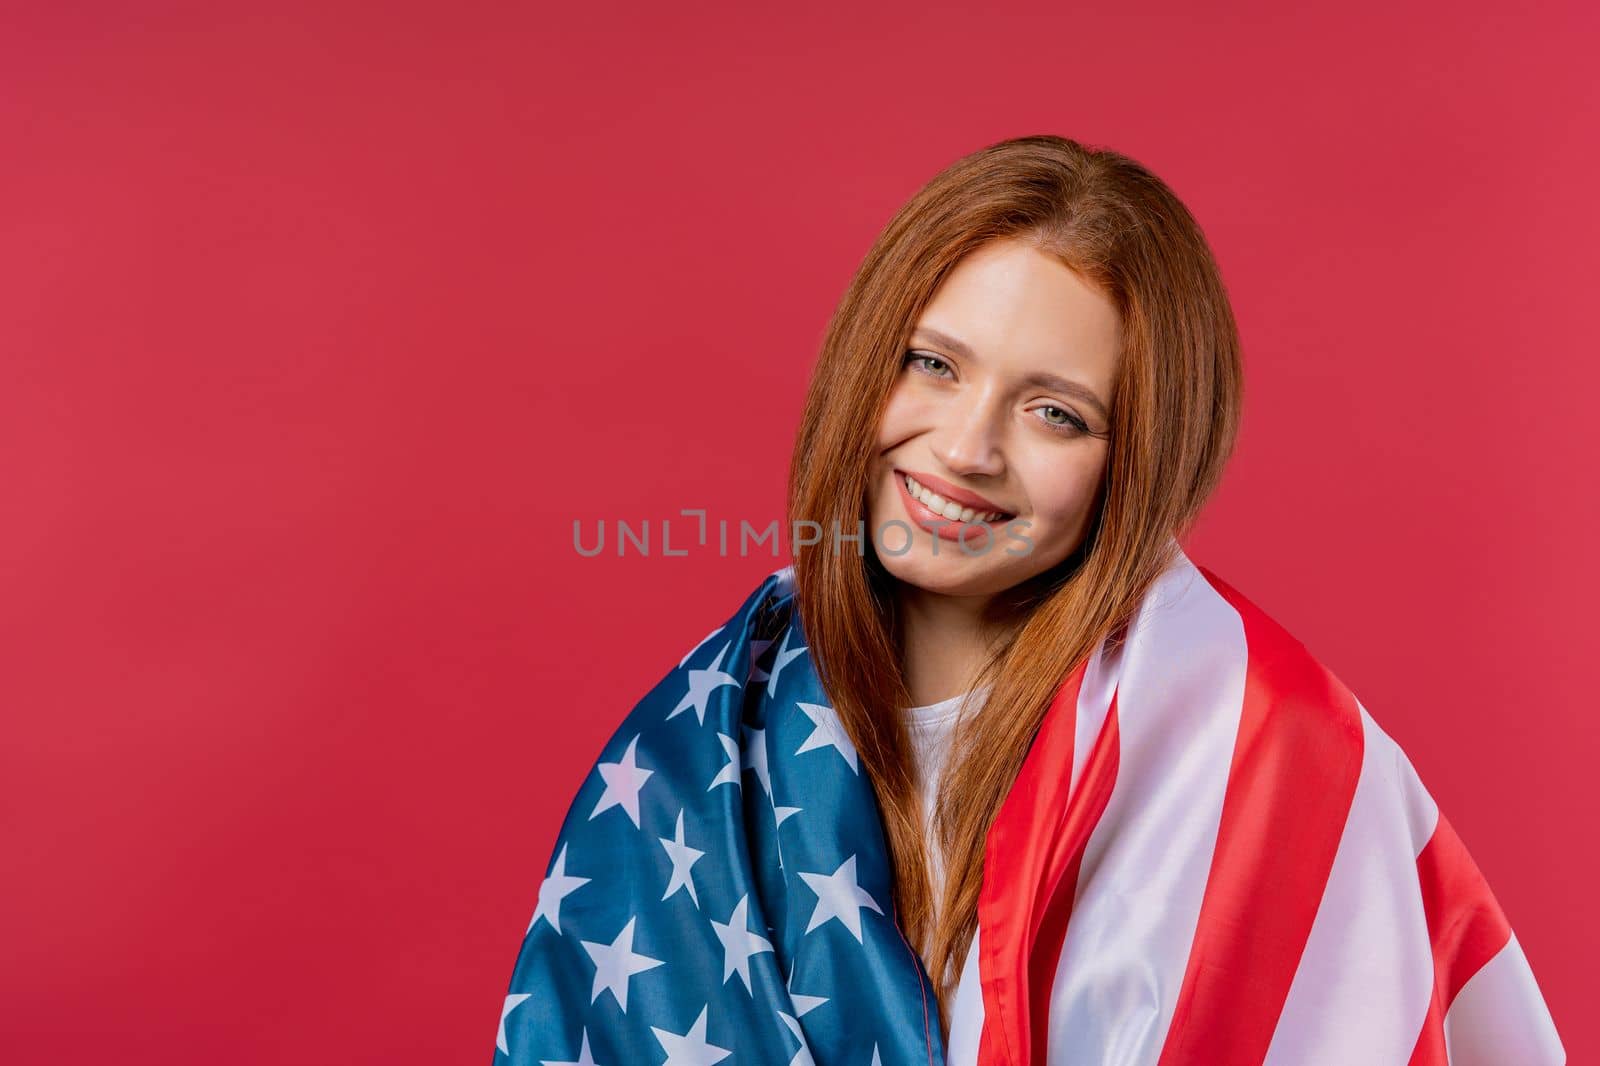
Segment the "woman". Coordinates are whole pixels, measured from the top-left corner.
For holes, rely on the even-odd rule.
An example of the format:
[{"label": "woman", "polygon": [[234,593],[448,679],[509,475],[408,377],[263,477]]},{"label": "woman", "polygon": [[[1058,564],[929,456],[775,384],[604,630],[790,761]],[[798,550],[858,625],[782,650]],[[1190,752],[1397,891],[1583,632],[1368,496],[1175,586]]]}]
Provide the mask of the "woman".
[{"label": "woman", "polygon": [[1223,284],[1197,223],[1165,185],[1130,158],[1043,135],[1002,142],[955,162],[904,205],[871,249],[833,317],[809,391],[790,473],[790,522],[819,532],[635,707],[611,740],[568,815],[503,1007],[496,1054],[515,1062],[1034,1063],[1558,1063],[1565,1056],[1525,958],[1481,876],[1399,751],[1350,692],[1245,597],[1188,559],[1176,543],[1219,481],[1236,435],[1242,391],[1238,336]]}]

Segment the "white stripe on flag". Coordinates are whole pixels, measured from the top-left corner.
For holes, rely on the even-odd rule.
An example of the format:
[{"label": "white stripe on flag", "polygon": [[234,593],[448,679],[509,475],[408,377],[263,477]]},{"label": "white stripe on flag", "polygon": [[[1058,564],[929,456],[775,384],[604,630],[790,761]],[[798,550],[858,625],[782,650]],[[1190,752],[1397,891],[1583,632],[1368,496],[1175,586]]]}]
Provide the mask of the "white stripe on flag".
[{"label": "white stripe on flag", "polygon": [[[1360,774],[1332,868],[1265,1061],[1267,1066],[1347,1066],[1352,1063],[1404,1063],[1409,1060],[1428,1010],[1434,982],[1434,966],[1418,882],[1416,858],[1433,833],[1438,811],[1400,749],[1357,700],[1365,740]],[[1396,810],[1408,811],[1405,822],[1394,819]]]},{"label": "white stripe on flag", "polygon": [[1447,1051],[1451,1066],[1503,1066],[1512,1062],[1522,1066],[1558,1066],[1566,1062],[1566,1055],[1525,956],[1513,932],[1505,946],[1462,986],[1445,1015],[1444,1026]]},{"label": "white stripe on flag", "polygon": [[[1051,993],[1048,1058],[1056,1066],[1082,1062],[1157,1063],[1181,988],[1213,853],[1241,712],[1247,664],[1243,620],[1184,556],[1158,579],[1133,620],[1116,694],[1120,752],[1115,783],[1105,809],[1086,845],[1073,910]],[[1140,657],[1139,649],[1182,650],[1182,659]]]},{"label": "white stripe on flag", "polygon": [[984,1007],[981,990],[979,964],[979,943],[980,931],[975,931],[958,983],[953,1002],[946,1056],[947,1066],[976,1066],[984,1017]]},{"label": "white stripe on flag", "polygon": [[1121,679],[1123,643],[1108,653],[1103,639],[1091,653],[1079,690],[1074,725],[1073,762],[1069,784],[1069,796],[1075,798],[1079,789],[1087,759],[1105,723],[1112,699]]}]

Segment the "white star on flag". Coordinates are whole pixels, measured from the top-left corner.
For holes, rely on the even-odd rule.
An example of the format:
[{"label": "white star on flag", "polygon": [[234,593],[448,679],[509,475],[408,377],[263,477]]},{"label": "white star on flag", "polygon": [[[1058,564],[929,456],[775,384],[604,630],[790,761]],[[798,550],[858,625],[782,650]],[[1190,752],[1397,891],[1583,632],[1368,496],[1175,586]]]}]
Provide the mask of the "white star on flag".
[{"label": "white star on flag", "polygon": [[827,1001],[826,997],[796,995],[792,988],[794,968],[794,962],[792,958],[790,971],[785,981],[785,986],[796,1009],[796,1014],[792,1015],[780,1009],[776,1012],[779,1018],[800,1044],[790,1061],[789,1066],[816,1066],[798,1019]]},{"label": "white star on flag", "polygon": [[803,646],[792,651],[788,649],[789,641],[795,627],[791,626],[786,630],[771,672],[767,680],[767,693],[769,698],[773,698],[780,673],[785,665],[799,656],[806,653],[808,649]]},{"label": "white star on flag", "polygon": [[853,771],[858,774],[857,754],[834,710],[829,706],[798,702],[797,706],[813,723],[813,731],[796,751],[797,755],[814,749],[833,747],[842,756]]},{"label": "white star on flag", "polygon": [[706,790],[710,791],[721,784],[731,783],[742,788],[742,773],[743,765],[740,750],[736,741],[726,734],[718,732],[718,737],[728,761],[721,769]]},{"label": "white star on flag", "polygon": [[766,794],[771,797],[771,783],[767,752],[765,745],[765,729],[757,729],[743,725],[744,750],[746,754],[746,765],[755,772]]},{"label": "white star on flag", "polygon": [[785,986],[796,1009],[797,1017],[803,1017],[812,1010],[828,1002],[828,997],[811,996],[795,993],[793,989],[794,962],[791,958],[791,967]]},{"label": "white star on flag", "polygon": [[541,884],[535,911],[528,927],[528,932],[532,931],[534,925],[542,916],[560,935],[560,904],[565,897],[583,885],[589,883],[590,878],[568,876],[564,870],[567,848],[564,842],[549,873]]},{"label": "white star on flag", "polygon": [[651,1030],[669,1056],[661,1066],[710,1066],[731,1055],[731,1050],[709,1044],[706,1039],[708,1003],[686,1034],[678,1035],[651,1025]]},{"label": "white star on flag", "polygon": [[[788,806],[776,806],[773,808],[775,819],[775,827],[781,827],[785,820],[795,814],[801,812],[804,808]],[[778,862],[780,869],[786,870],[786,864],[783,856],[782,835],[778,834],[773,838],[776,845]]]},{"label": "white star on flag", "polygon": [[666,715],[666,720],[670,720],[686,709],[692,707],[700,724],[704,724],[707,700],[715,689],[726,686],[740,686],[740,680],[722,670],[722,663],[730,648],[732,643],[724,646],[710,666],[704,669],[692,669],[688,671],[689,690],[673,710]]},{"label": "white star on flag", "polygon": [[838,919],[851,933],[858,942],[862,942],[861,907],[867,907],[881,915],[882,910],[869,894],[860,887],[856,874],[856,857],[853,853],[832,875],[802,872],[798,874],[819,898],[805,932],[810,932],[830,919]]},{"label": "white star on flag", "polygon": [[597,767],[605,782],[605,788],[590,816],[591,820],[600,813],[614,806],[622,806],[637,829],[640,825],[639,808],[639,792],[646,780],[655,771],[639,767],[636,762],[636,748],[639,737],[637,733],[629,743],[622,759],[614,763],[598,762]]},{"label": "white star on flag", "polygon": [[611,945],[596,942],[580,941],[597,967],[592,992],[591,1003],[595,1002],[603,991],[610,990],[621,1008],[626,1014],[629,980],[632,975],[663,965],[663,961],[634,953],[632,947],[636,917],[631,917]]},{"label": "white star on flag", "polygon": [[550,1060],[541,1060],[541,1066],[599,1066],[592,1057],[586,1027],[582,1030],[581,1045],[578,1059],[574,1061],[564,1061],[558,1062]]},{"label": "white star on flag", "polygon": [[664,902],[681,888],[686,888],[695,906],[699,906],[692,875],[692,866],[706,853],[686,845],[684,839],[684,813],[681,809],[677,817],[674,839],[659,838],[669,857],[672,864],[671,876],[665,894],[661,897]]},{"label": "white star on flag", "polygon": [[506,1017],[520,1004],[530,998],[530,994],[514,994],[505,996],[497,1034],[497,1048],[503,1053],[509,1055],[506,1027]]},{"label": "white star on flag", "polygon": [[799,1023],[796,1018],[781,1010],[776,1012],[780,1020],[798,1041],[800,1045],[787,1066],[815,1066],[815,1062],[810,1052]]},{"label": "white star on flag", "polygon": [[724,984],[736,973],[738,973],[748,992],[751,991],[749,971],[749,959],[753,954],[773,950],[772,944],[764,937],[748,929],[748,892],[735,907],[728,923],[720,923],[712,919],[711,923],[724,950]]}]

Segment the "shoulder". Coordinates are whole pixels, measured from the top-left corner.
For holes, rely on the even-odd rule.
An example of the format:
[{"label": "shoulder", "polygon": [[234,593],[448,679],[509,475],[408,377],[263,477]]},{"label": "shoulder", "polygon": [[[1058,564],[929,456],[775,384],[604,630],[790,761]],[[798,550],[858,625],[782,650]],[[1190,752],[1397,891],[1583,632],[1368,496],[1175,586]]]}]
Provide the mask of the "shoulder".
[{"label": "shoulder", "polygon": [[1255,767],[1281,783],[1293,780],[1316,782],[1331,800],[1340,795],[1352,798],[1359,788],[1368,803],[1382,807],[1419,849],[1428,839],[1437,821],[1437,809],[1405,752],[1379,724],[1362,700],[1297,637],[1241,591],[1208,568],[1192,566],[1201,583],[1195,594],[1213,599],[1213,610],[1233,624],[1239,642],[1233,652],[1240,677],[1239,739],[1235,747],[1235,763]]},{"label": "shoulder", "polygon": [[[753,677],[760,679],[758,663],[789,623],[793,596],[793,568],[787,566],[762,576],[725,620],[686,645],[680,657],[636,703],[604,746],[612,754],[640,736],[647,745],[661,735],[661,726],[670,722],[675,729],[684,714],[702,726],[716,718],[724,730],[730,730],[738,719],[739,705],[729,695],[739,692]],[[715,731],[705,731],[714,741]]]},{"label": "shoulder", "polygon": [[1362,719],[1365,712],[1352,691],[1301,640],[1245,594],[1207,567],[1189,564],[1195,575],[1193,596],[1209,601],[1209,610],[1229,632],[1229,655],[1241,679],[1244,723],[1254,719],[1261,727],[1337,762],[1359,762],[1366,732]]},{"label": "shoulder", "polygon": [[791,621],[794,613],[794,570],[791,564],[764,575],[744,597],[738,606],[726,620],[702,636],[683,656],[668,677],[688,669],[705,657],[705,649],[737,646],[757,656],[773,638],[781,634]]},{"label": "shoulder", "polygon": [[618,807],[628,816],[604,815],[608,822],[665,825],[670,835],[669,806],[676,812],[689,797],[711,803],[721,802],[715,786],[739,782],[748,706],[744,695],[750,683],[766,679],[759,665],[774,642],[760,633],[785,618],[793,574],[787,568],[765,575],[724,622],[700,636],[618,722],[593,761],[566,820],[569,827]]}]

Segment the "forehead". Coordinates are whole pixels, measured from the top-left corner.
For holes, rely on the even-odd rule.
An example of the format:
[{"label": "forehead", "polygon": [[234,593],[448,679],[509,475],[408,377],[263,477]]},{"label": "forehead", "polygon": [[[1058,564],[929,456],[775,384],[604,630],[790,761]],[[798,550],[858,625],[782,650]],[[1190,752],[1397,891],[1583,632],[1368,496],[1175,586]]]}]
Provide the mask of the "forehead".
[{"label": "forehead", "polygon": [[1109,394],[1121,345],[1121,319],[1109,296],[1051,255],[1020,241],[1000,240],[985,244],[961,260],[948,274],[916,323],[962,340],[984,366],[1017,374],[1041,369],[1071,377],[1095,388],[1103,397]]}]

